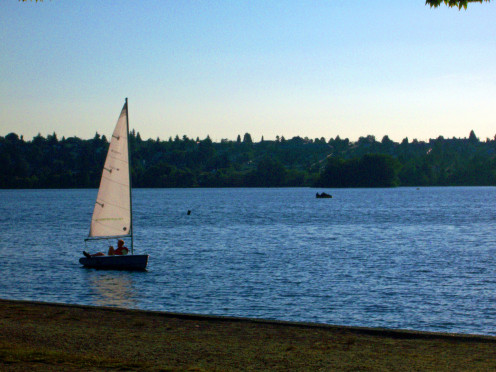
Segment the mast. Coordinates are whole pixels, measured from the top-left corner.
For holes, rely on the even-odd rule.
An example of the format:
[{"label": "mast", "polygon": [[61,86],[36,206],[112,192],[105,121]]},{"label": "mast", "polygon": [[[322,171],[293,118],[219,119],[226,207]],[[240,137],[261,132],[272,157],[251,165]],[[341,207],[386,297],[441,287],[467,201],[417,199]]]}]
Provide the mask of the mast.
[{"label": "mast", "polygon": [[128,157],[129,177],[129,187],[130,209],[130,219],[131,251],[132,256],[134,253],[133,225],[132,220],[133,220],[132,215],[132,188],[131,161],[131,157],[129,139],[129,116],[128,103],[128,99],[126,96],[125,100],[126,112],[126,123],[127,143]]}]

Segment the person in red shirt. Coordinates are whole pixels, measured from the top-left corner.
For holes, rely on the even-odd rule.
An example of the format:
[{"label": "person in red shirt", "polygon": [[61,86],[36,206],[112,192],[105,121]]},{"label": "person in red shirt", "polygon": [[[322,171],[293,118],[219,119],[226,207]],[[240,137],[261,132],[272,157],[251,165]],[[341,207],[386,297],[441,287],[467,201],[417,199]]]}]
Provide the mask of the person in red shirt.
[{"label": "person in red shirt", "polygon": [[124,241],[121,239],[118,240],[118,245],[117,249],[114,249],[113,246],[110,246],[109,248],[108,255],[127,255],[129,251],[127,247],[124,246]]},{"label": "person in red shirt", "polygon": [[[109,246],[108,254],[109,256],[114,255],[127,255],[129,251],[129,249],[128,248],[124,246],[124,241],[121,239],[118,240],[118,246],[115,250],[113,246]],[[101,252],[100,252],[93,254],[89,254],[88,252],[84,251],[83,250],[83,254],[88,258],[100,256],[104,256],[105,254]]]}]

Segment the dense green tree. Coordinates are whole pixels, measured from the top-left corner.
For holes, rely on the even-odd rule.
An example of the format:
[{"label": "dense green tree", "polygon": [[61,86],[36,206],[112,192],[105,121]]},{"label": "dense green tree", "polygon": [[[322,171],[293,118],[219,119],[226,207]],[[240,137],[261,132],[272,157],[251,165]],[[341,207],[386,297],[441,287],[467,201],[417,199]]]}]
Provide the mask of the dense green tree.
[{"label": "dense green tree", "polygon": [[252,144],[253,142],[250,134],[249,133],[245,133],[243,139],[243,143],[248,144]]},{"label": "dense green tree", "polygon": [[[379,143],[372,134],[361,138],[355,143],[337,136],[326,143],[324,138],[309,139],[297,136],[287,140],[266,140],[255,143],[239,143],[225,139],[215,144],[208,135],[204,140],[193,140],[185,136],[165,141],[149,139],[144,142],[134,130],[130,134],[132,180],[134,187],[202,187],[293,186],[372,187],[435,185],[496,185],[496,138],[481,142],[472,130],[467,138],[446,139],[440,136],[427,142],[415,140],[409,143],[407,137],[398,144],[385,135]],[[92,139],[84,140],[75,137],[59,139],[55,132],[45,138],[40,133],[29,142],[11,132],[0,139],[0,188],[44,188],[97,187],[102,173],[102,168],[109,145],[106,137],[96,133]]]},{"label": "dense green tree", "polygon": [[473,130],[470,133],[469,137],[469,141],[472,143],[476,143],[480,141],[479,140],[476,136]]},{"label": "dense green tree", "polygon": [[257,164],[257,169],[254,173],[253,182],[253,186],[275,187],[284,185],[286,180],[286,170],[282,164],[278,161],[274,161],[271,157],[266,156]]},{"label": "dense green tree", "polygon": [[361,159],[356,158],[345,160],[341,158],[330,158],[325,168],[316,183],[317,186],[326,187],[389,187],[398,185],[397,172],[397,165],[395,160],[391,156],[382,154],[365,154]]}]

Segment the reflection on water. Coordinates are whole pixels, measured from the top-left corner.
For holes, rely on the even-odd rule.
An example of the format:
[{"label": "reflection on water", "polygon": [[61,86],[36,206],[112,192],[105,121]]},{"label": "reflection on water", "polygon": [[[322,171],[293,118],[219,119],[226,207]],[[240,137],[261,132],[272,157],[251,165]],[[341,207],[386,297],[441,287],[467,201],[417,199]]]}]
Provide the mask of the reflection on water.
[{"label": "reflection on water", "polygon": [[121,307],[132,308],[136,307],[136,296],[131,274],[127,272],[107,272],[92,270],[88,272],[89,279],[88,282],[90,286],[92,301],[92,305]]}]

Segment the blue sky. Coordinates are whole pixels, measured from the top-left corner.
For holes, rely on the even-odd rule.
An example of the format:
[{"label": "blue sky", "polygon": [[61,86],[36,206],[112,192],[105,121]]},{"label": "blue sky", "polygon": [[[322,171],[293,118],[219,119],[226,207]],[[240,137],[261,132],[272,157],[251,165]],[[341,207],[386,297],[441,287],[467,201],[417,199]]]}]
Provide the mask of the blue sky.
[{"label": "blue sky", "polygon": [[40,3],[2,0],[0,6],[0,136],[13,132],[30,139],[38,133],[91,138],[97,133],[110,135],[125,98],[129,98],[130,126],[140,132],[142,138],[167,138],[174,135],[205,138],[208,134],[215,142],[249,132],[255,141],[283,136],[359,138],[370,134],[380,140],[385,135],[398,142],[404,138],[424,140],[439,137],[467,137],[471,129],[482,139],[496,135],[496,3],[474,4],[462,11],[445,7],[431,9],[420,0],[237,1],[188,1],[146,0],[96,1],[46,0]]}]

